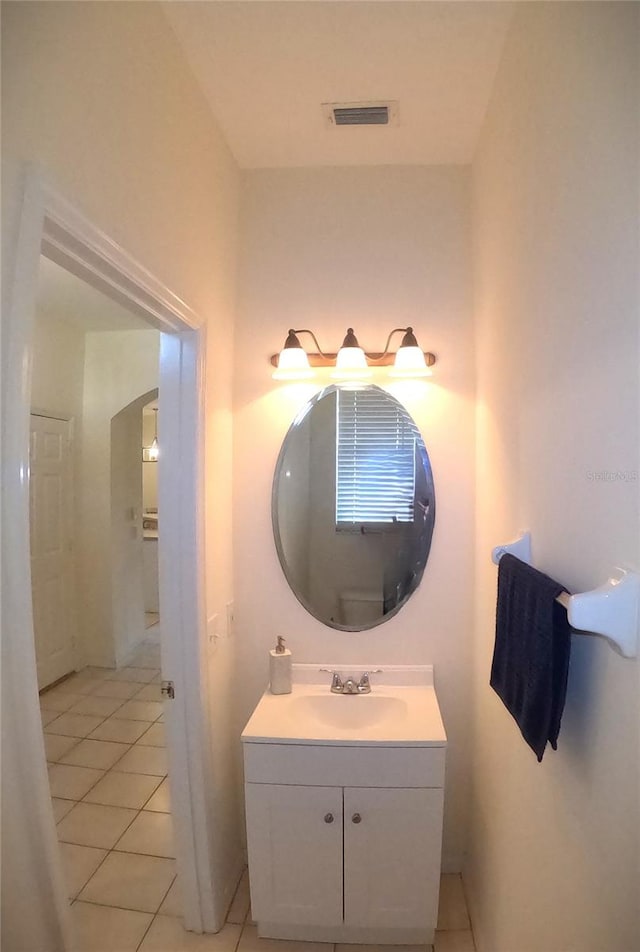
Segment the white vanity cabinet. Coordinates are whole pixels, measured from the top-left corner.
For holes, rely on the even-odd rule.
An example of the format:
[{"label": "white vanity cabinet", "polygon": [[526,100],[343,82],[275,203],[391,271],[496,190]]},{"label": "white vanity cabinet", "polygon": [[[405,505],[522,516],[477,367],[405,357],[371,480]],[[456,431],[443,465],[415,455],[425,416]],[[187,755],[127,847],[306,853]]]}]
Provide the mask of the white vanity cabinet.
[{"label": "white vanity cabinet", "polygon": [[294,745],[244,742],[246,810],[252,911],[260,936],[318,941],[413,944],[432,942],[437,916],[441,850],[445,746],[414,747]]}]

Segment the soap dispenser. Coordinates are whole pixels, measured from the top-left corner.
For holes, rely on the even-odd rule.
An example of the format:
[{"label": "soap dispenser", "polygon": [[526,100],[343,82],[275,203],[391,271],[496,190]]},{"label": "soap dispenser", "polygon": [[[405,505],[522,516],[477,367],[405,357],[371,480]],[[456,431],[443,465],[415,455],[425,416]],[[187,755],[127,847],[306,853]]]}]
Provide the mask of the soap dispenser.
[{"label": "soap dispenser", "polygon": [[282,636],[278,636],[276,648],[270,650],[270,685],[271,693],[275,695],[289,694],[292,690],[292,654],[290,650],[285,648],[285,640]]}]

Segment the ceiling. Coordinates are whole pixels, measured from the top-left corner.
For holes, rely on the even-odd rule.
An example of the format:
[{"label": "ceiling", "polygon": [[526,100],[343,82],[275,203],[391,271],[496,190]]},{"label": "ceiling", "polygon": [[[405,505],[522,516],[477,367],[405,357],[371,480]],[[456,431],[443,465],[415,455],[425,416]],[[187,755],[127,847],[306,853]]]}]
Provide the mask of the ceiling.
[{"label": "ceiling", "polygon": [[[472,160],[512,13],[511,2],[441,2],[393,0],[206,0],[163,3],[163,8],[239,165],[245,168],[393,164],[467,164]],[[321,103],[376,101],[396,100],[399,105],[399,126],[332,127],[323,116]]]},{"label": "ceiling", "polygon": [[150,324],[126,309],[101,292],[41,254],[39,263],[36,311],[38,317],[49,315],[79,327],[85,332],[153,329]]}]

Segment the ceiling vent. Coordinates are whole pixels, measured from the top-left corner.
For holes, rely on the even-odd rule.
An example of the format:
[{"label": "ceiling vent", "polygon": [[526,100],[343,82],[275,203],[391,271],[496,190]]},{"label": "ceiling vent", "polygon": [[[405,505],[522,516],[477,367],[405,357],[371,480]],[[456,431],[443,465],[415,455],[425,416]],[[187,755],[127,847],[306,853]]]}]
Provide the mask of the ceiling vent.
[{"label": "ceiling vent", "polygon": [[350,126],[391,125],[398,125],[398,104],[395,100],[386,102],[334,103],[321,104],[327,124],[332,127]]}]

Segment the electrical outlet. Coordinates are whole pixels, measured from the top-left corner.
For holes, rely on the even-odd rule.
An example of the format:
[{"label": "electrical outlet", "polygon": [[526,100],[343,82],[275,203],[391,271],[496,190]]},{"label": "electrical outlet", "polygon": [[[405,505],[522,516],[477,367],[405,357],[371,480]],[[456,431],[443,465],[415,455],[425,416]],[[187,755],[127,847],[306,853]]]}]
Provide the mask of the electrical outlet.
[{"label": "electrical outlet", "polygon": [[234,601],[230,601],[226,605],[227,638],[233,637],[234,632]]}]

